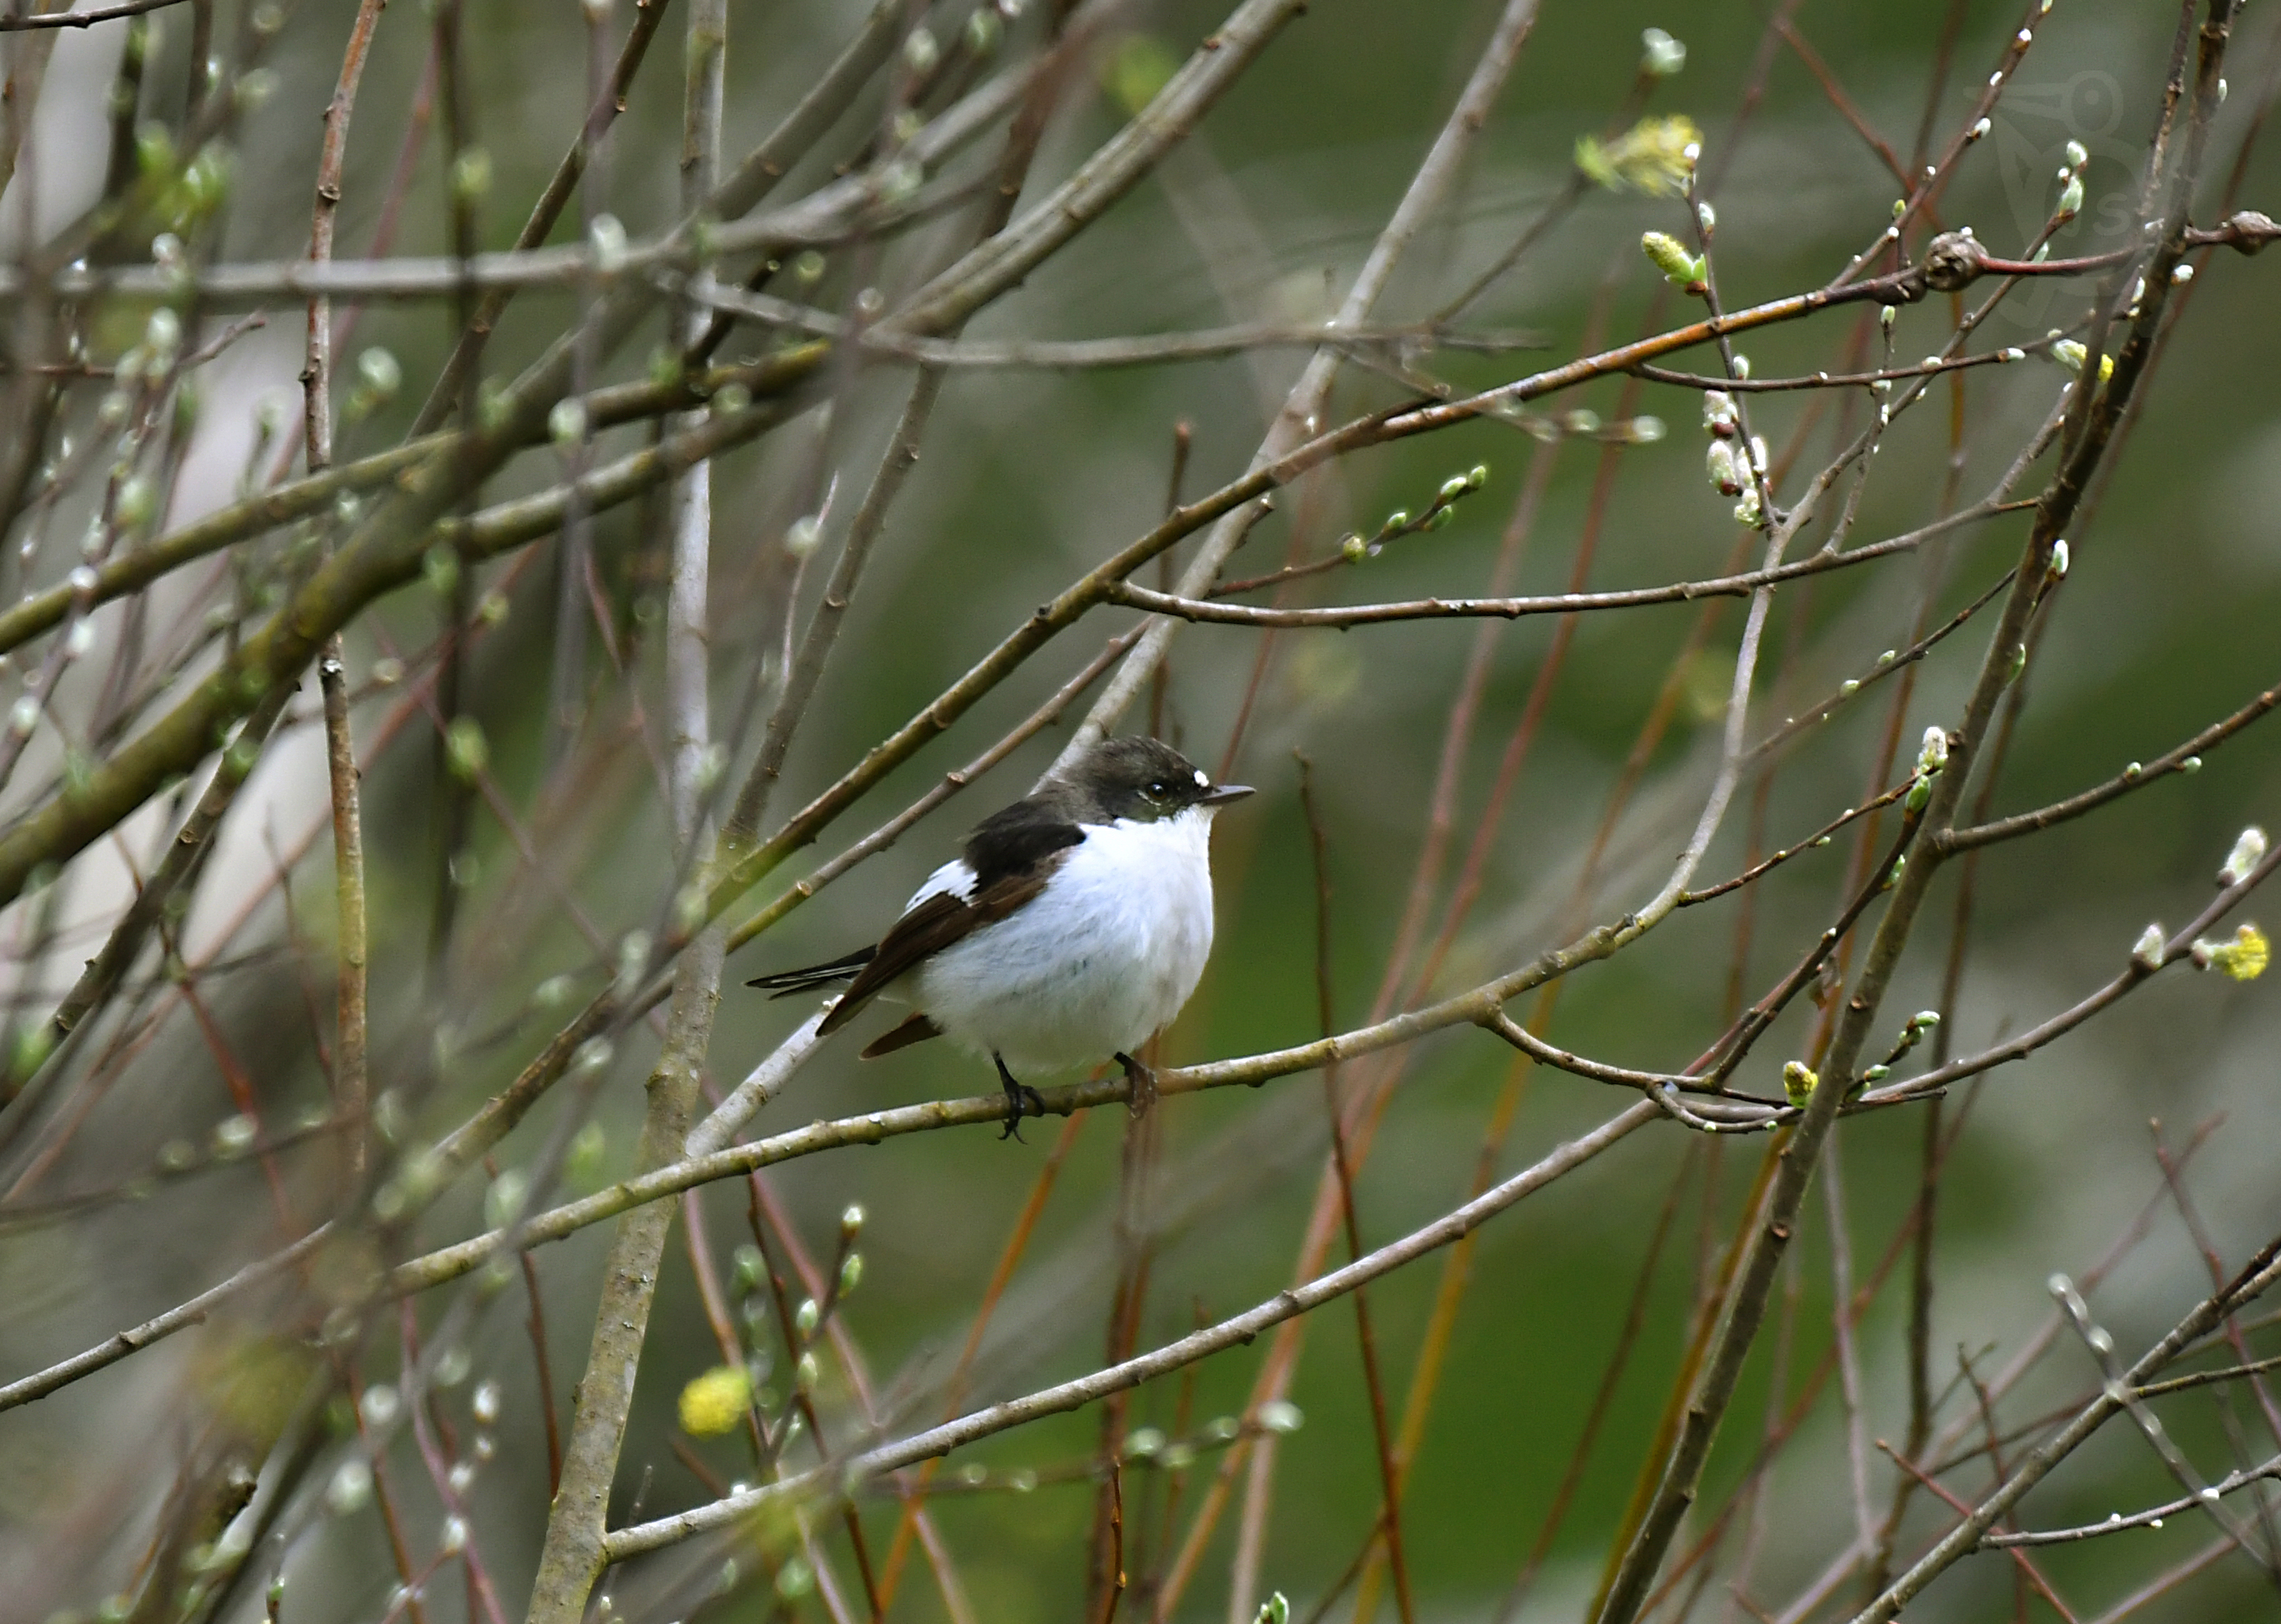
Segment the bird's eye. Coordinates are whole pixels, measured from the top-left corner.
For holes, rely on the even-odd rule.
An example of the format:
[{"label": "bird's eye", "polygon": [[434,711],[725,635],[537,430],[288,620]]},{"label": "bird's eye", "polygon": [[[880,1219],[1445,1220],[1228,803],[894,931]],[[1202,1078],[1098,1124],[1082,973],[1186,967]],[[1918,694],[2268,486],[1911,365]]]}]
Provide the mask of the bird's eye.
[{"label": "bird's eye", "polygon": [[1169,797],[1172,791],[1172,787],[1169,780],[1158,779],[1148,785],[1144,793],[1150,798],[1161,800]]}]

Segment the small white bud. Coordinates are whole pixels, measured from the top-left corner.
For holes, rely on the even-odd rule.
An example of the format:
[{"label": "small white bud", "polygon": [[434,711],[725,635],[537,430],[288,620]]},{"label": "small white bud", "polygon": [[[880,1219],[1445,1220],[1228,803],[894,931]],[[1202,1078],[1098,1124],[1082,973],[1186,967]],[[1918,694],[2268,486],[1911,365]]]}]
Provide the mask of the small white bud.
[{"label": "small white bud", "polygon": [[795,520],[786,529],[784,544],[786,551],[795,559],[804,559],[814,553],[820,542],[822,535],[821,516],[816,514],[808,514]]},{"label": "small white bud", "polygon": [[360,1414],[367,1426],[377,1428],[390,1425],[400,1412],[400,1402],[397,1389],[389,1384],[375,1384],[367,1388],[359,1404]]},{"label": "small white bud", "polygon": [[2163,963],[2167,937],[2160,923],[2151,923],[2146,926],[2134,943],[2131,956],[2134,962],[2150,971],[2160,969]]},{"label": "small white bud", "polygon": [[605,213],[596,216],[588,231],[588,248],[596,273],[604,276],[615,275],[624,268],[628,253],[628,235],[622,223],[613,214]]},{"label": "small white bud", "polygon": [[357,369],[363,387],[378,399],[392,398],[400,387],[402,380],[401,367],[392,352],[382,347],[373,346],[363,351],[358,358]]},{"label": "small white bud", "polygon": [[556,444],[566,446],[577,445],[586,438],[589,427],[589,416],[583,401],[575,397],[566,397],[555,403],[548,416],[549,435]]},{"label": "small white bud", "polygon": [[1685,44],[1660,27],[1648,27],[1642,34],[1643,51],[1640,71],[1646,77],[1659,79],[1674,76],[1682,70],[1688,55]]},{"label": "small white bud", "polygon": [[1274,1400],[1261,1405],[1256,1413],[1257,1425],[1264,1430],[1272,1433],[1286,1434],[1296,1431],[1303,1423],[1303,1415],[1298,1406],[1285,1400]]},{"label": "small white bud", "polygon": [[1945,768],[1948,761],[1949,741],[1945,731],[1937,724],[1925,729],[1917,762],[1917,771],[1928,775],[1937,773]]},{"label": "small white bud", "polygon": [[336,1468],[328,1484],[325,1497],[329,1508],[336,1513],[346,1514],[361,1507],[370,1496],[372,1476],[369,1465],[360,1454],[344,1461]]},{"label": "small white bud", "polygon": [[813,1297],[803,1299],[795,1315],[795,1328],[803,1338],[814,1334],[820,1321],[821,1314],[820,1306]]},{"label": "small white bud", "polygon": [[1898,307],[1893,305],[1886,305],[1881,307],[1878,319],[1882,329],[1888,334],[1891,332],[1898,320]]},{"label": "small white bud", "polygon": [[1990,133],[1992,127],[1990,119],[1984,116],[1976,121],[1969,130],[1968,139],[1975,141],[1983,138]]},{"label": "small white bud", "polygon": [[2088,162],[2088,151],[2080,141],[2071,139],[2065,143],[2064,151],[2065,161],[2070,170],[2080,169]]},{"label": "small white bud", "polygon": [[2245,880],[2265,857],[2269,848],[2268,837],[2261,826],[2250,825],[2242,831],[2218,875],[2218,885],[2230,887]]},{"label": "small white bud", "polygon": [[2054,582],[2065,577],[2069,566],[2069,553],[2068,543],[2063,537],[2054,541],[2051,558],[2046,568],[2047,577]]},{"label": "small white bud", "polygon": [[501,1390],[497,1381],[486,1380],[477,1385],[471,1397],[470,1411],[472,1417],[478,1424],[487,1427],[497,1423],[501,1409]]},{"label": "small white bud", "polygon": [[441,1526],[439,1535],[439,1549],[445,1553],[458,1553],[465,1549],[468,1535],[468,1526],[462,1518],[453,1515],[446,1518]]},{"label": "small white bud", "polygon": [[2183,285],[2191,282],[2194,275],[2194,267],[2189,264],[2181,264],[2175,268],[2170,279],[2173,285]]},{"label": "small white bud", "polygon": [[1715,210],[1711,203],[1705,201],[1697,203],[1697,211],[1699,227],[1704,236],[1708,238],[1715,230],[1716,227]]},{"label": "small white bud", "polygon": [[1723,438],[1736,432],[1738,420],[1733,397],[1725,391],[1705,391],[1703,398],[1703,421],[1705,431]]},{"label": "small white bud", "polygon": [[1743,483],[1733,448],[1727,440],[1713,439],[1706,449],[1706,476],[1713,487],[1721,495],[1731,497],[1741,493]]},{"label": "small white bud", "polygon": [[144,344],[161,365],[170,361],[179,346],[182,336],[181,319],[172,308],[162,305],[152,312],[146,324]]},{"label": "small white bud", "polygon": [[939,48],[932,32],[922,26],[914,28],[905,38],[903,50],[904,62],[913,74],[923,75],[930,72],[939,60]]},{"label": "small white bud", "polygon": [[2076,175],[2069,177],[2060,196],[2055,209],[2055,213],[2061,217],[2071,217],[2080,213],[2084,200],[2084,190],[2081,176]]}]

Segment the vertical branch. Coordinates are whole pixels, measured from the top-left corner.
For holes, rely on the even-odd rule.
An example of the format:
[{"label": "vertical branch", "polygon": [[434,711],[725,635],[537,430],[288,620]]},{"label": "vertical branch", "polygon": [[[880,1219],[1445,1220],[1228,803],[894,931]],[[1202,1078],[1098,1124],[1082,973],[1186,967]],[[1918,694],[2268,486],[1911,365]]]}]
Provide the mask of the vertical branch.
[{"label": "vertical branch", "polygon": [[[1414,1624],[1414,1612],[1400,1523],[1401,1485],[1365,1291],[1357,1290],[1353,1295],[1360,1360],[1369,1402],[1380,1481],[1381,1504],[1379,1525],[1393,1580],[1398,1613],[1403,1624]],[[1298,758],[1300,795],[1308,826],[1316,894],[1315,973],[1319,1024],[1326,1037],[1335,1031],[1331,967],[1330,887],[1326,833],[1313,789],[1311,765],[1303,754]],[[1363,1257],[1336,1065],[1323,1069],[1324,1102],[1332,1141],[1333,1164],[1338,1181],[1342,1216],[1351,1262]],[[1239,1592],[1256,1591],[1256,1567],[1236,1586]],[[1269,1449],[1263,1443],[1258,1458],[1271,1458]]]},{"label": "vertical branch", "polygon": [[[468,559],[455,556],[449,575],[436,698],[442,719],[435,739],[433,797],[436,863],[428,963],[429,998],[440,998],[455,923],[473,796],[454,760],[454,741],[463,708],[466,653],[473,597]],[[433,11],[435,48],[445,137],[445,177],[450,253],[461,272],[453,300],[453,330],[465,333],[475,319],[476,294],[467,272],[477,250],[476,205],[489,179],[489,159],[473,142],[471,93],[464,50],[462,0],[438,0]],[[460,422],[471,437],[478,423],[479,363],[467,369],[460,384]],[[464,479],[460,493],[462,518],[472,513],[478,479]]]},{"label": "vertical branch", "polygon": [[[603,1567],[608,1502],[675,1203],[657,1201],[621,1218],[614,1234],[584,1375],[579,1384],[559,1489],[550,1509],[529,1616],[531,1624],[576,1624]],[[711,865],[711,839],[702,815],[710,767],[707,590],[711,525],[709,464],[701,460],[676,479],[670,511],[672,562],[666,624],[666,685],[671,750],[669,793],[674,831],[700,896]],[[638,1163],[646,1170],[682,1155],[697,1103],[701,1068],[718,1000],[726,931],[717,923],[702,931],[676,965],[665,1045],[650,1079]],[[717,170],[724,79],[727,0],[692,0],[688,19],[682,177],[684,203],[693,208],[711,193]]]},{"label": "vertical branch", "polygon": [[[326,640],[319,662],[334,841],[338,944],[334,1083],[335,1114],[344,1122],[347,1180],[352,1187],[363,1180],[367,1141],[367,929],[359,776],[351,727],[342,636],[336,632]],[[360,0],[335,90],[325,112],[309,251],[311,262],[322,264],[332,256],[347,135],[360,78],[384,0]],[[333,326],[329,299],[310,300],[303,372],[305,443],[308,472],[314,474],[331,465],[333,452],[331,389]]]}]

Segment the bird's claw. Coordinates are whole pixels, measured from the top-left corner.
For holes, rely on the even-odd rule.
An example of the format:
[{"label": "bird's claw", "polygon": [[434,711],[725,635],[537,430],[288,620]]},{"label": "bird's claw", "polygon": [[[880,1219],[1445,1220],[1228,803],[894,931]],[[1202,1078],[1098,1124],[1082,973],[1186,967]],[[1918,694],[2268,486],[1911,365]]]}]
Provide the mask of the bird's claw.
[{"label": "bird's claw", "polygon": [[1025,1113],[1041,1118],[1047,1114],[1042,1097],[1035,1088],[1018,1082],[1007,1069],[1002,1059],[994,1056],[1008,1101],[1007,1116],[1001,1141],[1009,1137],[1024,1143],[1018,1128]]},{"label": "bird's claw", "polygon": [[1157,1080],[1152,1069],[1127,1054],[1120,1052],[1113,1056],[1123,1067],[1129,1086],[1128,1110],[1131,1117],[1137,1119],[1144,1117],[1154,1109],[1158,1098]]}]

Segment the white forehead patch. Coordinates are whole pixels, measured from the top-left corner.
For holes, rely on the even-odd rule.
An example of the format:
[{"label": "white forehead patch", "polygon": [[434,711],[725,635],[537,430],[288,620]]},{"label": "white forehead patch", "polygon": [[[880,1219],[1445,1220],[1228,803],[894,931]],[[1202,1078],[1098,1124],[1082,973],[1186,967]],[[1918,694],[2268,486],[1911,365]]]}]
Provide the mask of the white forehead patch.
[{"label": "white forehead patch", "polygon": [[1196,784],[1201,787],[1207,786],[1209,783],[1207,776],[1202,769],[1196,769],[1194,774]]}]

